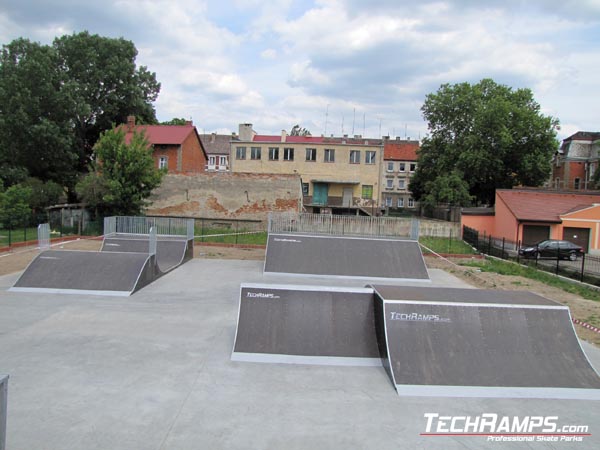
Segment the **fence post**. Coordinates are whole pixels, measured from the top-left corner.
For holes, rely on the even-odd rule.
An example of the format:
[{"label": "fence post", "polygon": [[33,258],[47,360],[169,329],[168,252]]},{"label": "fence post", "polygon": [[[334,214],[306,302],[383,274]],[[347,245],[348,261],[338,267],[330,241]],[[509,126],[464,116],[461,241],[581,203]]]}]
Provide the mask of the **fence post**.
[{"label": "fence post", "polygon": [[580,277],[580,281],[583,282],[584,280],[585,261],[585,251],[582,255],[581,273]]},{"label": "fence post", "polygon": [[556,264],[556,275],[560,274],[559,273],[560,255],[560,249],[557,245],[557,250],[556,259],[557,257]]},{"label": "fence post", "polygon": [[502,249],[501,258],[504,259],[506,258],[504,258],[505,250],[505,239],[503,236],[502,245]]},{"label": "fence post", "polygon": [[488,240],[488,250],[487,254],[490,255],[491,253],[492,239],[492,235],[489,235]]},{"label": "fence post", "polygon": [[9,228],[8,231],[8,247],[11,247],[12,241],[12,237],[11,228]]},{"label": "fence post", "polygon": [[235,225],[235,243],[237,246],[238,242],[238,234],[239,226],[238,228],[238,223],[236,220]]},{"label": "fence post", "polygon": [[519,239],[517,242],[517,263],[520,263],[520,256],[521,242]]},{"label": "fence post", "polygon": [[451,254],[452,254],[451,247],[452,249],[452,240],[453,236],[452,229],[450,226],[449,231],[449,238],[448,253]]}]

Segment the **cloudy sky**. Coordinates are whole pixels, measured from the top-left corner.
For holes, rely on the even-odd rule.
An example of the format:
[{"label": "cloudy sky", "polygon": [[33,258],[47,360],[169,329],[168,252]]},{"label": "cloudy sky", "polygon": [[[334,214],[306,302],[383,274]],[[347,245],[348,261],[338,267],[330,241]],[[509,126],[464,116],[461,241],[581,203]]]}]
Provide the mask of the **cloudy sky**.
[{"label": "cloudy sky", "polygon": [[137,62],[155,72],[163,87],[155,105],[159,121],[181,116],[193,120],[201,132],[236,132],[238,123],[251,122],[260,134],[276,133],[300,123],[314,134],[360,134],[372,137],[383,135],[418,138],[428,133],[420,111],[426,94],[437,90],[442,83],[476,82],[485,77],[516,88],[530,87],[545,114],[557,117],[561,121],[560,139],[580,130],[600,132],[600,0],[457,0],[453,1],[361,0],[91,0],[0,0],[0,43],[5,44],[18,36],[49,44],[55,36],[83,31],[132,40],[139,51]]}]

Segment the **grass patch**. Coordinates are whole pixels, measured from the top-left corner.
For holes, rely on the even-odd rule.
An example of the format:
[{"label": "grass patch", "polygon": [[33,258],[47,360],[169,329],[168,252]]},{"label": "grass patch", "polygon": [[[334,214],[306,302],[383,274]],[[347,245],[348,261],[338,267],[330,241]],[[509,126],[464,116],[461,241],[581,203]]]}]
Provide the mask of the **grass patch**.
[{"label": "grass patch", "polygon": [[462,265],[469,267],[475,267],[484,272],[491,272],[503,275],[518,276],[538,281],[548,285],[552,286],[593,301],[600,301],[600,294],[597,290],[561,279],[551,274],[530,267],[526,267],[513,263],[491,259],[477,260],[463,263]]},{"label": "grass patch", "polygon": [[10,241],[11,244],[18,243],[26,241],[37,240],[37,227],[30,227],[26,228],[22,228],[14,230],[0,229],[0,246],[8,246]]},{"label": "grass patch", "polygon": [[[473,255],[477,253],[472,247],[463,241],[458,239],[453,239],[438,237],[419,237],[419,243],[437,253]],[[430,253],[427,249],[422,249],[424,254]]]},{"label": "grass patch", "polygon": [[242,230],[234,231],[228,228],[212,228],[210,229],[203,229],[201,237],[196,237],[195,242],[199,243],[203,242],[214,243],[239,244],[250,245],[266,245],[267,239],[267,231],[253,232],[250,234],[243,234],[250,230]]}]

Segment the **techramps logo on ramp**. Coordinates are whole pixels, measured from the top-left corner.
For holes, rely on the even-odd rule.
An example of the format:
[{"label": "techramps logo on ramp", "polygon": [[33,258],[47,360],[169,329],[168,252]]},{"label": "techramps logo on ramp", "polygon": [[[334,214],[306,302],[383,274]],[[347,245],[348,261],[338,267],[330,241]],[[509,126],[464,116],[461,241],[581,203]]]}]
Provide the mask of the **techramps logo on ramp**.
[{"label": "techramps logo on ramp", "polygon": [[394,311],[390,311],[390,320],[394,321],[415,322],[435,322],[452,323],[451,319],[446,317],[441,317],[440,315],[432,314],[408,313],[401,313]]},{"label": "techramps logo on ramp", "polygon": [[281,297],[280,296],[273,293],[259,292],[254,292],[248,291],[246,294],[246,298],[270,299],[278,299]]},{"label": "techramps logo on ramp", "polygon": [[487,442],[582,442],[587,437],[592,437],[588,425],[562,425],[559,416],[505,416],[493,413],[485,413],[474,416],[457,416],[451,415],[443,416],[438,413],[425,413],[424,417],[426,421],[425,431],[419,434],[425,437],[456,437],[460,436],[469,437],[480,437],[485,438]]}]

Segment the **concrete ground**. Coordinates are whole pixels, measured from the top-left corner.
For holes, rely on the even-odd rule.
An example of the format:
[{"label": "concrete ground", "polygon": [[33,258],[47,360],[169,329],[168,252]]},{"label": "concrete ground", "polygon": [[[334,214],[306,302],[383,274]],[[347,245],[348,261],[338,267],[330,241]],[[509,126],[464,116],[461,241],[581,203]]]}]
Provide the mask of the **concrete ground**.
[{"label": "concrete ground", "polygon": [[[600,401],[398,397],[383,368],[315,366],[230,362],[236,324],[240,282],[258,282],[331,285],[327,279],[262,275],[262,261],[195,259],[128,298],[14,293],[5,291],[16,281],[17,274],[0,277],[0,373],[9,373],[7,450],[76,450],[229,449],[291,449],[512,448],[541,448],[600,449]],[[422,436],[426,431],[426,413],[438,413],[443,416],[479,416],[490,412],[502,416],[557,416],[556,422],[561,425],[587,425],[591,434],[581,442],[497,443],[480,436]],[[441,270],[431,269],[432,286],[467,287],[463,282]],[[584,344],[584,348],[595,367],[600,370],[600,350]],[[335,285],[364,286],[364,281],[335,280]]]}]

